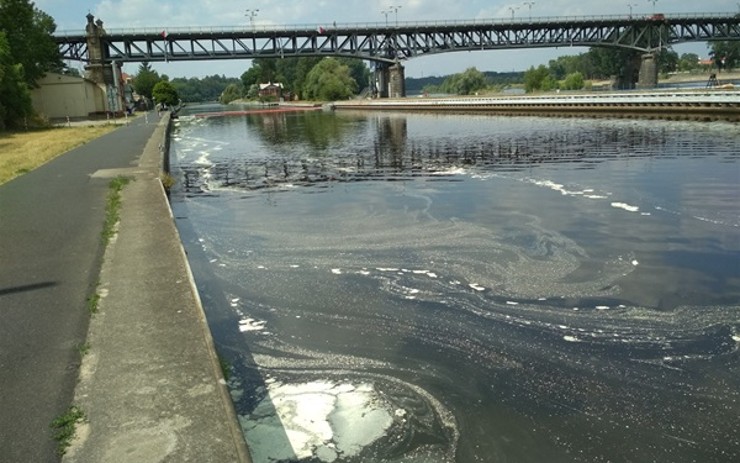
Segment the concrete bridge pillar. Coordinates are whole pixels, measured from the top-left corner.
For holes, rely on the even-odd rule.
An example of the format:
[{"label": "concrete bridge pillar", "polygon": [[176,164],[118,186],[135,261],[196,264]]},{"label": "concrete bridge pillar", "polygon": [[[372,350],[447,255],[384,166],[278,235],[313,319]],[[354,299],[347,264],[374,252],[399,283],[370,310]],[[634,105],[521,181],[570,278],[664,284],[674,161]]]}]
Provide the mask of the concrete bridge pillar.
[{"label": "concrete bridge pillar", "polygon": [[385,63],[378,63],[375,69],[375,97],[380,98],[400,98],[405,96],[405,77],[404,68],[399,62],[392,65]]},{"label": "concrete bridge pillar", "polygon": [[657,87],[658,77],[658,73],[657,52],[651,52],[642,54],[637,85],[637,89],[649,89]]},{"label": "concrete bridge pillar", "polygon": [[99,18],[96,22],[92,14],[87,15],[86,35],[87,43],[88,63],[85,67],[87,78],[99,84],[105,85],[113,83],[113,74],[110,68],[106,70],[105,61],[107,53],[101,38],[105,33],[103,27],[103,23]]},{"label": "concrete bridge pillar", "polygon": [[400,98],[405,97],[405,76],[404,67],[398,62],[389,67],[389,88],[388,93],[390,98]]},{"label": "concrete bridge pillar", "polygon": [[373,98],[387,98],[388,96],[389,68],[388,64],[384,63],[376,63],[374,74],[374,79]]},{"label": "concrete bridge pillar", "polygon": [[88,63],[85,67],[86,77],[100,86],[106,92],[107,107],[107,111],[113,113],[120,113],[125,107],[121,90],[121,67],[120,63],[109,61],[109,52],[102,39],[106,33],[103,27],[103,21],[98,18],[97,22],[92,14],[87,15],[86,35],[88,54]]}]

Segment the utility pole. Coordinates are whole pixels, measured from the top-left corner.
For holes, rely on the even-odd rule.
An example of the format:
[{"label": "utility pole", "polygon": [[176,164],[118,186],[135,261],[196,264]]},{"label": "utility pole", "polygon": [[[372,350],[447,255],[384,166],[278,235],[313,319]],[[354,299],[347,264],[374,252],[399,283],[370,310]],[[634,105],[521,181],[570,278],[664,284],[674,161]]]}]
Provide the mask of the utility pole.
[{"label": "utility pole", "polygon": [[520,8],[517,6],[518,7],[509,6],[508,8],[511,12],[511,16],[512,20],[513,20],[515,16],[515,11]]}]

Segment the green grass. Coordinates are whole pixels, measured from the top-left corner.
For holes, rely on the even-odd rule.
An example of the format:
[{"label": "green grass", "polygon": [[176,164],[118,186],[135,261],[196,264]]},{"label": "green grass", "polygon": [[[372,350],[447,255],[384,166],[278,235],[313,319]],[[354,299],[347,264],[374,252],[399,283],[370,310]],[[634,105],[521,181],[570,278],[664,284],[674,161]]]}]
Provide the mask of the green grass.
[{"label": "green grass", "polygon": [[88,297],[87,302],[88,310],[90,314],[94,314],[97,313],[100,299],[100,295],[96,292],[92,294],[92,295]]},{"label": "green grass", "polygon": [[84,357],[89,351],[91,347],[90,343],[89,342],[85,342],[77,345],[77,349],[80,355],[80,357]]},{"label": "green grass", "polygon": [[218,359],[224,380],[228,382],[231,376],[232,367],[230,363],[224,358],[219,354],[217,355]]},{"label": "green grass", "polygon": [[71,441],[75,434],[77,424],[85,419],[85,414],[79,407],[72,405],[65,413],[53,420],[50,426],[54,431],[54,435],[53,438],[58,442],[57,449],[57,454],[61,456],[65,454],[67,449],[71,445]]},{"label": "green grass", "polygon": [[116,230],[115,227],[120,218],[121,198],[121,192],[125,185],[129,183],[131,179],[123,176],[118,176],[109,183],[109,192],[107,197],[105,221],[102,233],[102,238],[104,245],[107,245],[115,234]]}]

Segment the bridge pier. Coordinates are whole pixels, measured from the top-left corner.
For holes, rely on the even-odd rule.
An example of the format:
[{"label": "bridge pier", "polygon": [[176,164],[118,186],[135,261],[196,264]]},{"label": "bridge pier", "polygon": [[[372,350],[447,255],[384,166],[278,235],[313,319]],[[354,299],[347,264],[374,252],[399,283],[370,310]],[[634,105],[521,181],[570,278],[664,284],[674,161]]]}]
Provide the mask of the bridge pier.
[{"label": "bridge pier", "polygon": [[93,81],[106,91],[107,101],[107,111],[113,113],[120,113],[125,107],[122,93],[120,90],[120,84],[122,80],[120,63],[113,61],[109,61],[109,54],[108,49],[101,37],[105,35],[106,33],[103,27],[103,21],[99,19],[96,22],[93,15],[88,13],[87,17],[86,34],[88,62],[85,66],[86,78]]},{"label": "bridge pier", "polygon": [[405,75],[404,68],[399,62],[391,65],[385,63],[378,63],[375,69],[375,96],[379,98],[398,98],[405,97]]},{"label": "bridge pier", "polygon": [[657,87],[658,77],[658,73],[657,52],[653,51],[653,52],[646,53],[641,56],[641,61],[637,85],[637,89],[651,89]]}]

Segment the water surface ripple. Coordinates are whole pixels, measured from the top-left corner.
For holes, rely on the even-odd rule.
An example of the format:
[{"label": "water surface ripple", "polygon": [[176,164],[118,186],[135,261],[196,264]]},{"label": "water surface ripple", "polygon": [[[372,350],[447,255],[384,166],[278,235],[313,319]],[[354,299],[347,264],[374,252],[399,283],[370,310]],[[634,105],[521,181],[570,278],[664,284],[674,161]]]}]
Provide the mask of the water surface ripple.
[{"label": "water surface ripple", "polygon": [[722,123],[418,114],[306,112],[199,119],[182,116],[174,129],[171,158],[178,184],[173,193],[173,207],[219,351],[233,367],[230,387],[255,462],[617,462],[622,461],[721,462],[740,461],[740,162],[740,132],[734,124]]}]

